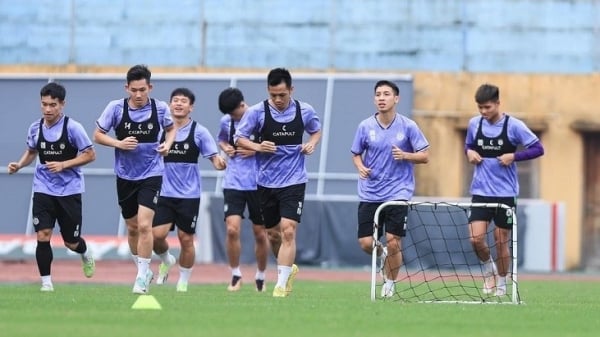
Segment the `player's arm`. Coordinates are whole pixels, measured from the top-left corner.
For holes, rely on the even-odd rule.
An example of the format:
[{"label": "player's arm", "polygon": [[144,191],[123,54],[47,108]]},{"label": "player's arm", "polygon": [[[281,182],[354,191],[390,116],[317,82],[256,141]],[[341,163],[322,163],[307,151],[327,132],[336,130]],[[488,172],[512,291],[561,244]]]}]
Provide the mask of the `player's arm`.
[{"label": "player's arm", "polygon": [[217,154],[215,154],[215,155],[208,158],[211,162],[216,170],[224,170],[226,167],[226,161],[224,158]]},{"label": "player's arm", "polygon": [[95,150],[90,146],[79,153],[75,158],[64,161],[49,161],[45,163],[46,168],[53,173],[58,173],[63,171],[66,169],[74,167],[82,166],[95,160]]},{"label": "player's arm", "polygon": [[407,152],[403,151],[398,147],[394,145],[392,149],[392,153],[395,160],[400,160],[409,161],[415,164],[424,164],[428,163],[428,159],[429,155],[428,148],[421,151],[415,152]]},{"label": "player's arm", "polygon": [[302,145],[301,152],[308,155],[312,154],[316,148],[316,147],[320,140],[322,135],[322,131],[320,130],[316,132],[311,134],[307,142],[303,144]]},{"label": "player's arm", "polygon": [[276,146],[273,142],[269,141],[263,141],[260,143],[256,143],[247,138],[239,137],[237,140],[236,145],[255,152],[259,152],[274,153],[276,150]]},{"label": "player's arm", "polygon": [[366,167],[365,167],[362,159],[362,155],[358,154],[353,154],[353,158],[352,159],[354,164],[358,171],[359,175],[361,179],[367,179],[371,171],[372,170]]},{"label": "player's arm", "polygon": [[165,129],[165,141],[158,146],[157,151],[158,152],[163,156],[166,156],[171,148],[172,145],[175,140],[177,129],[174,125],[172,125],[166,128]]},{"label": "player's arm", "polygon": [[93,137],[93,141],[98,144],[123,150],[132,150],[136,148],[138,143],[136,137],[130,136],[122,140],[119,140],[107,134],[107,132],[97,127],[94,132]]},{"label": "player's arm", "polygon": [[543,146],[539,140],[523,150],[519,151],[514,154],[514,160],[518,162],[519,161],[529,160],[537,158],[543,155],[545,151],[544,150]]},{"label": "player's arm", "polygon": [[15,162],[10,162],[8,165],[8,173],[11,174],[18,172],[21,168],[29,165],[34,161],[36,156],[38,152],[34,149],[28,148],[23,154],[19,161]]},{"label": "player's arm", "polygon": [[218,144],[220,149],[228,155],[226,156],[233,157],[235,154],[235,149],[229,142],[223,141],[219,141]]}]

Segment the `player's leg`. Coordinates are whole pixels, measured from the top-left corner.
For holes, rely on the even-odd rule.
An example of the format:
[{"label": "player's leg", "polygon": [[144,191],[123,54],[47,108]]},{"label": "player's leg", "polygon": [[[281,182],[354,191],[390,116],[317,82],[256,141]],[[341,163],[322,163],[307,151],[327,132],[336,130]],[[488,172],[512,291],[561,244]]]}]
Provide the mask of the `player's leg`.
[{"label": "player's leg", "polygon": [[162,182],[161,176],[147,178],[141,181],[137,199],[138,204],[137,219],[138,243],[137,247],[138,259],[138,269],[136,277],[136,285],[146,293],[148,292],[150,283],[154,275],[150,269],[151,256],[153,248],[152,227],[155,210]]},{"label": "player's leg", "polygon": [[250,219],[253,225],[253,232],[255,240],[255,254],[257,266],[257,270],[255,276],[255,285],[257,291],[262,292],[266,290],[265,279],[265,272],[267,265],[269,250],[269,244],[268,237],[260,209],[260,205],[256,191],[246,191],[247,201],[247,205]]},{"label": "player's leg", "polygon": [[386,253],[387,257],[383,266],[384,275],[386,275],[382,289],[382,297],[392,297],[395,292],[395,282],[403,262],[402,247],[402,243],[401,238],[406,235],[408,207],[404,205],[389,206],[382,210],[382,214],[384,219],[386,234]]},{"label": "player's leg", "polygon": [[257,191],[263,223],[268,218],[273,220],[269,220],[269,225],[265,225],[270,246],[274,256],[277,260],[282,240],[281,233],[281,229],[279,225],[279,218],[280,218],[277,200],[271,198],[272,190],[258,185],[258,189]]},{"label": "player's leg", "polygon": [[121,210],[121,214],[125,222],[127,229],[127,238],[128,244],[133,261],[137,269],[138,261],[138,254],[137,250],[139,234],[138,231],[137,219],[138,205],[137,198],[139,187],[136,182],[117,177],[116,184],[117,187],[118,203]]},{"label": "player's leg", "polygon": [[[487,243],[487,228],[496,211],[495,209],[491,208],[472,207],[470,211],[469,221],[470,241],[475,253],[479,259],[482,265],[482,271],[484,279],[483,294],[489,294],[494,291],[496,284],[495,276],[497,273],[496,265],[490,253],[489,247]],[[492,199],[480,196],[472,196],[472,203],[482,203],[493,202]]]},{"label": "player's leg", "polygon": [[84,275],[89,278],[93,276],[95,272],[95,261],[83,237],[81,237],[82,225],[82,201],[81,194],[61,197],[57,198],[58,207],[57,211],[57,218],[64,244],[69,249],[79,254],[82,262],[82,266]]},{"label": "player's leg", "polygon": [[516,202],[515,198],[503,198],[497,201],[511,207],[511,209],[507,209],[502,212],[498,212],[494,218],[495,227],[494,234],[496,245],[498,274],[496,282],[496,296],[502,296],[506,294],[506,279],[509,271],[511,260],[510,242],[512,238],[512,228],[514,221],[513,217],[516,211]]},{"label": "player's leg", "polygon": [[[373,221],[376,210],[382,203],[360,202],[358,208],[358,225],[357,234],[359,246],[366,254],[371,255],[373,248]],[[378,232],[378,240],[382,237],[384,230],[383,216],[381,214],[378,223],[379,227]],[[384,246],[378,245],[377,250],[377,256],[382,256]]]},{"label": "player's leg", "polygon": [[511,230],[497,227],[494,231],[495,240],[496,244],[496,251],[498,256],[497,261],[497,273],[498,273],[496,285],[496,295],[501,296],[506,294],[506,279],[508,272],[510,264],[511,255],[509,246],[509,242],[511,237]]},{"label": "player's leg", "polygon": [[[304,204],[305,188],[305,184],[298,184],[282,188],[274,189],[273,195],[279,204],[279,213],[280,219],[279,224],[281,231],[281,245],[277,259],[278,267],[278,280],[275,288],[284,286],[287,296],[291,293],[296,275],[299,271],[298,267],[295,263],[296,253],[296,237],[297,227],[300,222]],[[265,215],[265,224],[268,228],[273,223],[277,217],[273,216],[270,224],[266,217],[266,213],[262,213]],[[274,295],[279,297],[280,291],[274,291]]]},{"label": "player's leg", "polygon": [[158,270],[158,275],[156,280],[156,284],[161,285],[166,283],[171,267],[176,264],[176,258],[170,253],[167,239],[169,232],[174,230],[174,223],[176,218],[175,207],[175,201],[173,198],[159,197],[158,200],[155,214],[153,218],[152,230],[153,244],[153,251],[158,255],[161,260]]},{"label": "player's leg", "polygon": [[241,288],[242,282],[242,275],[240,267],[241,243],[241,226],[243,218],[243,214],[245,207],[245,196],[243,191],[228,189],[224,189],[224,213],[226,230],[225,245],[229,265],[231,272],[231,280],[227,288],[228,291],[237,291]]},{"label": "player's leg", "polygon": [[179,292],[186,292],[188,288],[189,279],[190,279],[195,260],[194,233],[188,233],[180,229],[178,231],[178,237],[180,242],[181,248],[179,259],[180,268],[180,276],[177,285],[176,290]]},{"label": "player's leg", "polygon": [[180,275],[176,289],[179,292],[186,292],[195,260],[195,253],[194,238],[196,231],[198,212],[200,204],[200,198],[195,198],[191,199],[178,199],[177,215],[175,223],[178,228],[178,237],[180,244],[180,254],[179,258],[180,270]]},{"label": "player's leg", "polygon": [[56,217],[54,213],[55,206],[53,201],[53,197],[42,193],[35,192],[33,196],[32,211],[33,226],[36,233],[37,242],[36,249],[36,261],[42,284],[40,291],[54,291],[51,276],[51,266],[53,259],[53,253],[50,242],[54,226],[56,221]]}]

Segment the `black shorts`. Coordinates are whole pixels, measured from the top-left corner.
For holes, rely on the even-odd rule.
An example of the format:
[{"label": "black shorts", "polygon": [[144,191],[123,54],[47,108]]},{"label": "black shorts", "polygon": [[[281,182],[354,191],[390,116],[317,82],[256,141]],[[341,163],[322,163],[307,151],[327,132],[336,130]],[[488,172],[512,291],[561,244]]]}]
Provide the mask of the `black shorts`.
[{"label": "black shorts", "polygon": [[137,215],[139,206],[141,205],[149,208],[155,211],[162,183],[162,176],[155,176],[140,180],[128,180],[117,177],[117,188],[118,202],[124,219],[128,219]]},{"label": "black shorts", "polygon": [[176,198],[159,196],[157,205],[153,221],[153,227],[168,224],[172,224],[170,230],[173,231],[175,227],[176,227],[188,234],[195,234],[196,232],[197,219],[199,211],[200,198],[193,198],[189,199],[185,198]]},{"label": "black shorts", "polygon": [[261,186],[258,186],[259,199],[265,225],[266,228],[272,228],[279,224],[281,217],[288,218],[300,223],[304,202],[306,184],[303,183],[280,188],[269,188]]},{"label": "black shorts", "polygon": [[244,218],[244,211],[247,205],[249,217],[253,224],[258,225],[264,225],[259,201],[258,192],[255,190],[244,191],[231,189],[223,189],[224,201],[224,214],[225,218],[231,215],[237,215]]},{"label": "black shorts", "polygon": [[32,211],[32,219],[34,230],[37,232],[43,229],[53,229],[56,222],[58,222],[63,241],[69,243],[78,243],[81,234],[82,212],[82,201],[81,194],[77,194],[66,196],[52,196],[44,193],[34,192],[33,196]]},{"label": "black shorts", "polygon": [[[379,225],[378,238],[382,236],[384,232],[396,235],[402,237],[406,236],[408,209],[408,205],[391,205],[384,208],[379,214],[378,225]],[[373,235],[374,227],[374,218],[377,208],[384,202],[360,202],[358,208],[358,238],[368,237]]]},{"label": "black shorts", "polygon": [[472,195],[471,203],[497,203],[504,204],[512,208],[511,209],[486,207],[471,207],[469,214],[469,222],[478,221],[494,222],[497,227],[508,229],[512,229],[513,223],[513,216],[516,211],[516,197],[488,197],[476,195]]}]

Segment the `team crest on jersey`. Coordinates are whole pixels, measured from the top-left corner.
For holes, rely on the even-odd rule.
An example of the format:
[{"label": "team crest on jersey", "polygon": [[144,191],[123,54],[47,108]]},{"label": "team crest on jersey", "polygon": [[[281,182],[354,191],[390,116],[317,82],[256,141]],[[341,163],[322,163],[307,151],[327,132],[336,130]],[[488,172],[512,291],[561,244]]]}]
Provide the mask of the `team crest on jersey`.
[{"label": "team crest on jersey", "polygon": [[149,122],[147,126],[148,130],[152,130],[154,127],[153,123]]},{"label": "team crest on jersey", "polygon": [[402,141],[405,137],[403,133],[399,132],[396,134],[396,138],[398,141]]},{"label": "team crest on jersey", "polygon": [[369,137],[371,141],[375,141],[376,139],[376,134],[375,130],[370,130],[369,133]]},{"label": "team crest on jersey", "polygon": [[60,143],[59,146],[60,149],[63,150],[65,149],[66,145],[64,143]]},{"label": "team crest on jersey", "polygon": [[477,145],[479,146],[483,146],[484,144],[484,143],[483,139],[477,139]]},{"label": "team crest on jersey", "polygon": [[39,225],[40,221],[39,222],[39,218],[35,217],[33,217],[32,222],[34,226],[35,226]]},{"label": "team crest on jersey", "polygon": [[46,142],[41,142],[40,145],[41,149],[46,149]]},{"label": "team crest on jersey", "polygon": [[255,135],[250,135],[249,140],[254,141],[255,139]]},{"label": "team crest on jersey", "polygon": [[498,145],[501,146],[503,145],[503,139],[499,139],[497,142]]},{"label": "team crest on jersey", "polygon": [[183,146],[184,150],[188,150],[190,146],[188,143],[184,143]]}]

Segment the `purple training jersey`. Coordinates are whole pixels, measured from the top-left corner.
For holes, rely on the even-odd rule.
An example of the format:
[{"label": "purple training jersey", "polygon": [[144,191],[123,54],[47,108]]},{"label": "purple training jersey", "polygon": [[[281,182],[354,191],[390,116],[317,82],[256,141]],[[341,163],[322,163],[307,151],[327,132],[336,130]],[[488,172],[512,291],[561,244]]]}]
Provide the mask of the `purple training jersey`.
[{"label": "purple training jersey", "polygon": [[[305,165],[305,156],[301,151],[301,144],[296,145],[277,145],[275,153],[257,153],[258,168],[257,183],[262,186],[270,188],[279,188],[308,182],[308,178]],[[249,139],[254,134],[260,134],[265,124],[265,111],[263,101],[247,109],[239,124],[234,137],[234,141],[241,137]],[[304,102],[300,102],[301,115],[305,133],[312,134],[321,131],[321,124],[318,116],[312,106]],[[295,119],[296,115],[296,103],[292,100],[285,111],[280,112],[274,107],[270,105],[270,112],[273,119],[279,123],[288,123]]]},{"label": "purple training jersey", "polygon": [[429,148],[429,143],[415,122],[408,118],[396,113],[395,118],[387,128],[381,126],[374,115],[362,121],[359,125],[350,151],[356,155],[361,155],[364,166],[372,170],[367,179],[358,179],[358,196],[361,201],[372,202],[382,202],[394,200],[410,200],[413,195],[415,186],[414,171],[414,163],[403,160],[394,160],[392,153],[392,146],[395,145],[405,152],[411,153],[424,151]]},{"label": "purple training jersey", "polygon": [[[470,191],[471,195],[476,195],[492,197],[516,197],[519,193],[519,187],[517,173],[517,166],[515,162],[508,166],[503,166],[497,158],[490,158],[482,157],[482,162],[474,167],[473,179],[471,184]],[[512,116],[508,119],[507,132],[509,141],[516,146],[520,145],[528,147],[539,141],[538,137],[520,120]],[[504,114],[503,117],[494,124],[490,124],[487,120],[483,119],[482,124],[482,132],[484,136],[493,138],[501,135],[506,117]],[[476,138],[481,116],[477,116],[470,119],[468,126],[465,143],[468,147],[473,148],[472,144],[484,141]]]},{"label": "purple training jersey", "polygon": [[[223,189],[231,189],[245,191],[257,190],[257,183],[256,179],[257,175],[257,161],[256,156],[246,157],[236,155],[232,157],[227,157],[228,161],[222,185]],[[231,134],[231,116],[227,114],[222,117],[220,121],[220,130],[218,136],[218,141],[229,143],[233,136]],[[240,122],[233,120],[233,126],[234,134]],[[253,137],[251,136],[250,140],[254,141]]]},{"label": "purple training jersey", "polygon": [[[161,191],[160,196],[179,198],[200,198],[201,194],[201,180],[198,163],[186,162],[166,162]],[[196,122],[193,139],[195,144],[199,150],[199,154],[204,158],[210,158],[216,155],[218,151],[216,143],[208,129]],[[192,122],[191,119],[188,124],[178,129],[176,134],[175,143],[185,141],[190,134]],[[174,150],[172,146],[171,151]]]},{"label": "purple training jersey", "polygon": [[[116,175],[121,178],[129,180],[139,180],[154,176],[159,176],[163,174],[164,168],[162,157],[157,151],[159,144],[158,137],[155,142],[145,143],[139,142],[136,149],[127,151],[115,148],[115,159],[114,170]],[[123,116],[124,99],[119,99],[110,102],[106,107],[96,122],[97,127],[104,132],[108,133],[112,129],[116,130],[120,123]],[[158,116],[158,121],[163,130],[169,127],[173,124],[170,111],[167,103],[155,99]],[[137,109],[129,107],[128,112],[130,119],[136,122],[143,122],[151,119],[152,113],[150,98],[148,102],[144,107]]]},{"label": "purple training jersey", "polygon": [[[48,170],[45,165],[38,161],[36,165],[33,181],[33,191],[55,196],[65,196],[83,193],[85,189],[83,175],[80,167],[73,167],[58,173],[53,173]],[[85,150],[94,146],[82,125],[78,122],[70,118],[67,125],[68,140],[80,153]],[[42,126],[43,137],[50,142],[56,141],[61,138],[65,119],[64,114],[55,124],[49,127],[44,124]],[[39,139],[40,125],[41,119],[39,119],[30,125],[28,132],[27,145],[30,150],[38,151],[36,147]]]}]

